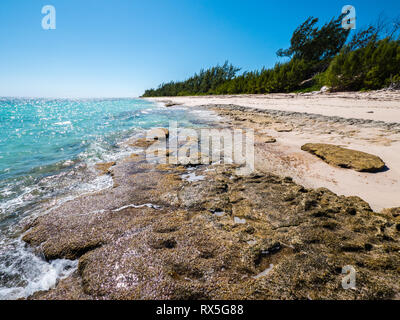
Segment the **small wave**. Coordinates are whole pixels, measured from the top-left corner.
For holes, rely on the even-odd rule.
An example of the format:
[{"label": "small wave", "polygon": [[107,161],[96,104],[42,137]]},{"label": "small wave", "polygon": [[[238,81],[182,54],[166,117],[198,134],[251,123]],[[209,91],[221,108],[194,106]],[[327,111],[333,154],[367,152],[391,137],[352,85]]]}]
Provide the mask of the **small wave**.
[{"label": "small wave", "polygon": [[57,122],[53,124],[56,125],[61,126],[66,125],[71,125],[72,124],[71,121],[66,121],[64,122]]},{"label": "small wave", "polygon": [[132,204],[121,207],[117,209],[111,210],[114,212],[118,212],[128,208],[141,208],[146,207],[153,208],[158,210],[162,208],[161,206],[156,205],[149,203],[145,204],[139,205]]},{"label": "small wave", "polygon": [[[119,161],[137,150],[123,141],[141,134],[148,128],[167,126],[170,120],[177,120],[180,126],[196,126],[199,115],[195,113],[191,116],[185,107],[169,109],[159,105],[141,100],[34,100],[21,100],[7,101],[7,107],[14,113],[14,105],[20,104],[22,108],[17,120],[23,116],[28,119],[21,130],[16,119],[9,127],[9,134],[15,135],[12,141],[6,134],[8,144],[19,143],[22,139],[26,139],[25,158],[17,164],[7,160],[10,155],[1,154],[0,169],[7,169],[13,163],[11,172],[0,172],[4,177],[0,182],[0,268],[0,299],[14,299],[27,297],[37,291],[51,289],[60,278],[68,277],[76,269],[77,261],[64,260],[46,261],[23,243],[21,239],[21,226],[40,215],[46,214],[77,197],[111,187],[113,183],[112,177],[105,175],[99,176],[93,165],[99,162]],[[115,209],[114,213],[129,207],[139,208],[143,207],[162,208],[151,203],[138,205],[134,204]],[[203,112],[201,118],[210,122]],[[22,135],[28,130],[30,135]],[[72,121],[65,121],[66,116]]]},{"label": "small wave", "polygon": [[28,216],[20,221],[20,225],[26,224],[27,220],[31,220],[39,216],[45,215],[58,208],[62,205],[69,201],[76,199],[78,197],[80,197],[112,187],[113,181],[111,177],[107,175],[103,175],[97,177],[93,180],[89,182],[79,184],[67,194],[59,198],[53,198],[47,203],[47,207],[51,207],[46,210],[36,210]]},{"label": "small wave", "polygon": [[1,278],[6,278],[10,279],[7,286],[0,286],[0,300],[10,300],[14,299],[25,298],[38,291],[43,291],[48,290],[54,287],[59,279],[63,279],[69,276],[77,269],[78,261],[63,259],[54,260],[49,263],[37,255],[23,244],[22,240],[18,239],[12,243],[7,244],[4,249],[12,249],[12,252],[6,257],[2,256],[0,263],[0,270]]}]

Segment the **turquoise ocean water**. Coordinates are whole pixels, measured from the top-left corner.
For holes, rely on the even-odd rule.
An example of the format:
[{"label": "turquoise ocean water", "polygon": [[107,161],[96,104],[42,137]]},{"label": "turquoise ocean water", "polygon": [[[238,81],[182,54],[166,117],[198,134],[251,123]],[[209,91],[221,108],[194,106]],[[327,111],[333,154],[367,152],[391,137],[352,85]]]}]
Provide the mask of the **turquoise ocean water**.
[{"label": "turquoise ocean water", "polygon": [[35,253],[21,241],[21,227],[25,222],[78,195],[108,187],[112,184],[110,177],[97,175],[93,167],[96,162],[116,160],[134,151],[120,143],[130,137],[143,134],[144,130],[154,127],[168,127],[170,119],[177,121],[180,127],[203,126],[213,119],[209,113],[192,111],[183,107],[177,108],[166,108],[155,103],[139,99],[40,99],[0,98],[0,299],[12,299],[27,296],[38,290],[44,290],[54,285],[58,279],[67,276],[76,268],[77,262],[65,260],[47,261]]}]

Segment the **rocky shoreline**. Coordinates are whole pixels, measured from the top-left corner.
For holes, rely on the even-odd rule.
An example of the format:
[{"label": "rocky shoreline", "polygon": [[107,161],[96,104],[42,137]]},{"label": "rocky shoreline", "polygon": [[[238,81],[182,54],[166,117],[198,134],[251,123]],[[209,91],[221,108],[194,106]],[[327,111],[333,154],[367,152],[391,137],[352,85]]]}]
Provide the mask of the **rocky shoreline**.
[{"label": "rocky shoreline", "polygon": [[[237,175],[237,165],[174,165],[149,163],[141,153],[134,154],[120,162],[98,165],[99,173],[111,175],[114,183],[112,188],[72,200],[27,225],[23,240],[34,248],[48,260],[63,258],[79,260],[78,270],[71,276],[58,282],[57,287],[45,292],[38,292],[28,299],[400,299],[400,209],[374,212],[367,202],[356,196],[339,196],[325,188],[306,188],[293,181],[290,170],[285,178],[284,170],[272,172],[265,161],[266,146],[275,144],[273,132],[290,133],[298,127],[307,128],[306,121],[315,121],[314,116],[298,116],[302,121],[290,122],[294,115],[285,113],[273,114],[232,106],[213,106],[212,109],[227,119],[221,126],[229,128],[252,127],[255,131],[256,171],[248,175]],[[347,290],[342,287],[344,266],[352,266],[356,272],[356,288]],[[399,134],[397,125],[384,124],[394,135]],[[337,123],[333,120],[324,126],[318,126],[318,130],[328,130]],[[357,135],[349,130],[343,130],[342,135]],[[184,179],[189,174],[198,179]],[[361,125],[371,126],[371,121]]]}]

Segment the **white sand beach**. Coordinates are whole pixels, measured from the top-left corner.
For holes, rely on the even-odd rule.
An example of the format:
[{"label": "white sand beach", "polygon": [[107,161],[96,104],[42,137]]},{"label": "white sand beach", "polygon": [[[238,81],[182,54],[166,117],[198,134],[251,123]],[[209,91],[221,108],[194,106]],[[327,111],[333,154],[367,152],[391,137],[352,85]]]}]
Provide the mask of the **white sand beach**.
[{"label": "white sand beach", "polygon": [[[256,168],[278,174],[292,177],[294,181],[306,187],[316,188],[325,187],[340,195],[351,196],[358,196],[368,202],[373,210],[378,211],[384,208],[400,207],[400,92],[386,91],[375,91],[362,93],[334,93],[247,95],[180,97],[151,98],[152,101],[181,104],[190,107],[226,105],[236,105],[264,111],[277,110],[276,117],[269,112],[268,116],[274,118],[275,123],[259,123],[256,129],[261,130],[263,134],[275,137],[278,142],[271,144],[256,145]],[[365,152],[378,156],[385,162],[388,170],[377,173],[365,173],[331,166],[315,156],[301,150],[301,146],[306,143],[327,143]],[[282,124],[292,127],[291,132],[276,132],[275,127]],[[254,124],[244,122],[243,126],[254,126]]]}]

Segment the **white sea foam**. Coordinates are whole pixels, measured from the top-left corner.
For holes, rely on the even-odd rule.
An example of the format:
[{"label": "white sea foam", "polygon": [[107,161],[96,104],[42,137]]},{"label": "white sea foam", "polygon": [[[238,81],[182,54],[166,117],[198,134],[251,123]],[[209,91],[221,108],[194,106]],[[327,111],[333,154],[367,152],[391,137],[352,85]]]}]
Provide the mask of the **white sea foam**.
[{"label": "white sea foam", "polygon": [[[47,290],[56,285],[57,281],[70,275],[77,268],[77,261],[63,260],[64,259],[47,262],[30,249],[21,239],[15,238],[26,219],[32,219],[40,215],[46,214],[77,197],[111,187],[113,183],[112,178],[107,175],[98,176],[93,166],[99,162],[105,162],[116,161],[129,155],[137,149],[118,142],[127,137],[142,133],[148,124],[146,119],[138,120],[131,125],[138,128],[115,132],[115,136],[111,137],[91,130],[88,134],[77,137],[83,142],[80,146],[84,151],[70,159],[63,159],[52,167],[40,167],[37,172],[31,173],[23,180],[14,180],[2,186],[1,194],[3,198],[0,207],[1,219],[4,214],[11,216],[10,225],[3,229],[0,239],[0,299],[13,299],[26,297],[40,290]],[[85,118],[71,118],[72,121],[62,121],[60,117],[48,116],[47,101],[38,100],[38,113],[44,113],[40,119],[45,129],[49,126],[49,134],[53,135],[66,133],[73,129],[73,124],[79,129],[87,130],[79,125]],[[142,110],[143,115],[150,114],[160,109],[163,115],[170,110],[160,105]],[[161,209],[159,206],[149,203],[140,205],[133,204],[113,210],[117,212],[129,207],[139,208],[146,207]],[[187,177],[189,182],[204,180],[204,176],[197,176],[193,173],[189,173]],[[30,131],[16,129],[16,136],[20,137]],[[193,114],[198,118],[209,120],[205,113]],[[171,109],[172,114],[175,110],[188,110],[183,106]],[[48,172],[43,179],[35,180],[43,172]],[[68,151],[69,146],[60,145],[60,150]],[[186,116],[181,118],[182,122],[190,124]],[[100,214],[104,210],[97,210],[89,214]],[[112,123],[107,118],[102,125]],[[153,126],[160,126],[156,121]],[[80,99],[77,103],[84,103]],[[62,171],[54,174],[58,170]]]},{"label": "white sea foam", "polygon": [[[38,291],[47,290],[55,286],[58,280],[67,277],[76,270],[78,262],[64,259],[60,259],[48,262],[36,254],[20,239],[15,239],[3,238],[0,242],[0,274],[10,278],[14,277],[19,280],[14,282],[8,282],[9,287],[0,287],[0,299],[15,299],[27,297]],[[72,200],[77,197],[107,188],[112,187],[112,177],[104,175],[96,177],[93,181],[80,184],[67,196],[52,199],[49,204],[51,209],[45,210],[35,210],[21,220],[19,224],[23,225],[26,219],[32,219],[40,215],[46,214],[59,207],[66,202]],[[23,204],[23,195],[7,203],[8,209],[12,205]]]},{"label": "white sea foam", "polygon": [[132,204],[128,205],[126,205],[117,209],[111,210],[114,212],[118,212],[128,208],[140,208],[147,207],[157,209],[161,209],[161,206],[156,205],[149,203],[145,204],[139,205]]},{"label": "white sea foam", "polygon": [[199,175],[197,176],[195,172],[191,172],[191,173],[181,175],[182,179],[185,180],[189,182],[194,182],[201,181],[205,179],[205,176],[201,175]]},{"label": "white sea foam", "polygon": [[[24,186],[22,193],[18,196],[7,201],[4,201],[0,203],[0,211],[3,212],[7,212],[25,204],[30,200],[32,196],[29,197],[29,195],[36,190],[37,190],[37,187],[30,186],[26,186],[25,188]],[[8,194],[11,191],[7,191]]]},{"label": "white sea foam", "polygon": [[64,162],[63,165],[66,166],[70,166],[74,164],[74,161],[70,160],[68,160]]},{"label": "white sea foam", "polygon": [[[87,183],[83,183],[81,184],[73,190],[72,189],[70,194],[59,198],[52,199],[48,205],[50,206],[50,209],[43,211],[35,210],[30,216],[26,218],[30,220],[39,216],[47,214],[56,209],[67,202],[75,199],[78,197],[86,195],[106,189],[112,187],[113,183],[112,177],[107,175],[99,176],[92,181]],[[22,225],[26,219],[22,219],[21,221]]]},{"label": "white sea foam", "polygon": [[71,121],[66,121],[64,122],[57,122],[53,124],[59,126],[67,125],[71,125],[72,124]]},{"label": "white sea foam", "polygon": [[55,286],[58,280],[66,278],[70,275],[77,269],[78,261],[60,259],[48,262],[34,254],[32,251],[23,244],[22,240],[18,239],[12,243],[8,243],[5,248],[2,245],[3,249],[11,249],[13,251],[9,253],[7,260],[0,260],[1,273],[9,277],[18,276],[19,278],[18,283],[11,287],[0,287],[0,300],[8,300],[21,298],[25,298],[38,291],[47,290]]}]

